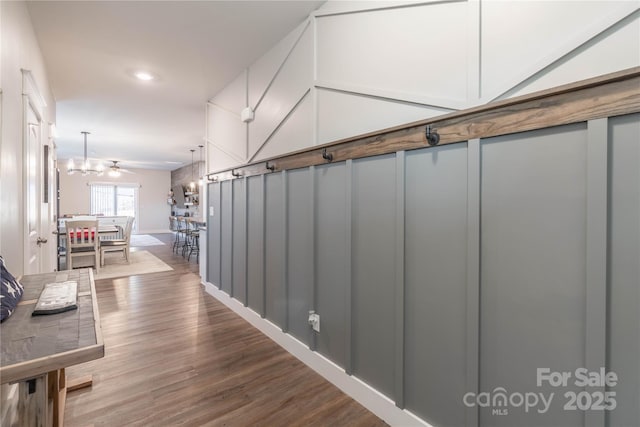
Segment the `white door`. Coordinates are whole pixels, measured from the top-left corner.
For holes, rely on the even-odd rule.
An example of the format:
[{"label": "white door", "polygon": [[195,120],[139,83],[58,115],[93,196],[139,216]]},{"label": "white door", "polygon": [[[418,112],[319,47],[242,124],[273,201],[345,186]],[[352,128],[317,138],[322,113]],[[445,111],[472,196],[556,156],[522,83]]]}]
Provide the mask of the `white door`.
[{"label": "white door", "polygon": [[24,274],[32,274],[49,271],[50,257],[43,255],[53,240],[50,235],[50,218],[46,213],[50,205],[43,203],[43,152],[43,112],[46,105],[38,90],[34,78],[28,70],[23,70],[23,117],[24,121],[23,132],[23,171],[24,247]]},{"label": "white door", "polygon": [[39,273],[41,269],[41,250],[42,240],[40,236],[40,199],[39,194],[40,190],[39,169],[41,135],[41,121],[30,104],[27,107],[25,149],[24,167],[25,179],[25,229],[26,233],[25,252],[25,259],[24,274],[30,274]]}]

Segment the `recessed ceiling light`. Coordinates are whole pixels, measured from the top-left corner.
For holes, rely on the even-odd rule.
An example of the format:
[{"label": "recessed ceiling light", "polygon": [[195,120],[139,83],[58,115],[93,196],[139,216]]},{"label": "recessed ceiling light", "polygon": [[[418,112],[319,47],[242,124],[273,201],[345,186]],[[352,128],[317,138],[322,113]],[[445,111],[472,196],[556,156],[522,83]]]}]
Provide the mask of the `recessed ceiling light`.
[{"label": "recessed ceiling light", "polygon": [[139,71],[134,74],[136,78],[140,79],[138,80],[149,81],[154,79],[154,76],[147,72],[143,71]]}]

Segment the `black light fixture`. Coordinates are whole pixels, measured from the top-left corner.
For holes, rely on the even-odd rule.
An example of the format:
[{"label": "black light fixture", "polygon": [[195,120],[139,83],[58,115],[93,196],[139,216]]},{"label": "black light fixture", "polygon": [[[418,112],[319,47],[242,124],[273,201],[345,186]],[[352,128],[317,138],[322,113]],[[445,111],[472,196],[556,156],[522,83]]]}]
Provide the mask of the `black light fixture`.
[{"label": "black light fixture", "polygon": [[88,159],[87,150],[87,135],[91,133],[83,131],[80,133],[84,135],[84,156],[80,167],[76,169],[75,164],[73,159],[69,159],[67,167],[67,172],[70,176],[76,172],[80,172],[84,176],[90,174],[94,174],[100,176],[104,173],[104,166],[98,162],[94,168],[92,168]]}]

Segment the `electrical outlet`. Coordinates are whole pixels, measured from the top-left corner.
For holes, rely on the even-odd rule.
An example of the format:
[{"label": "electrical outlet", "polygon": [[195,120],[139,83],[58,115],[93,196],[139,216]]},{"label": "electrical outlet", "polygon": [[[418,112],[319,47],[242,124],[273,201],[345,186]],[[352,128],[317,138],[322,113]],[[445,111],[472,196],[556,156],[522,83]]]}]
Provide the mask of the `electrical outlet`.
[{"label": "electrical outlet", "polygon": [[308,324],[313,327],[311,328],[315,331],[319,333],[320,331],[320,316],[312,310],[309,313]]}]

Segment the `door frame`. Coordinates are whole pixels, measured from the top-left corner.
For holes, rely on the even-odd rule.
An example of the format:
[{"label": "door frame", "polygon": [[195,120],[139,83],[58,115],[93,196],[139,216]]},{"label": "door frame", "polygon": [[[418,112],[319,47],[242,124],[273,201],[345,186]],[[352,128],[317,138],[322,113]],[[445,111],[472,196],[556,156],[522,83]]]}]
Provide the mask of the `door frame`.
[{"label": "door frame", "polygon": [[23,211],[23,236],[24,240],[23,261],[24,274],[34,273],[33,268],[41,272],[42,268],[42,250],[38,250],[36,254],[37,259],[32,264],[31,249],[31,241],[34,237],[29,229],[29,166],[29,141],[30,135],[29,110],[33,112],[38,122],[36,155],[34,168],[35,192],[36,205],[34,208],[36,213],[35,226],[35,238],[40,238],[42,230],[42,155],[44,110],[47,105],[39,90],[33,75],[30,70],[21,69],[23,84],[23,142],[23,159],[22,163],[23,191],[22,207]]}]

